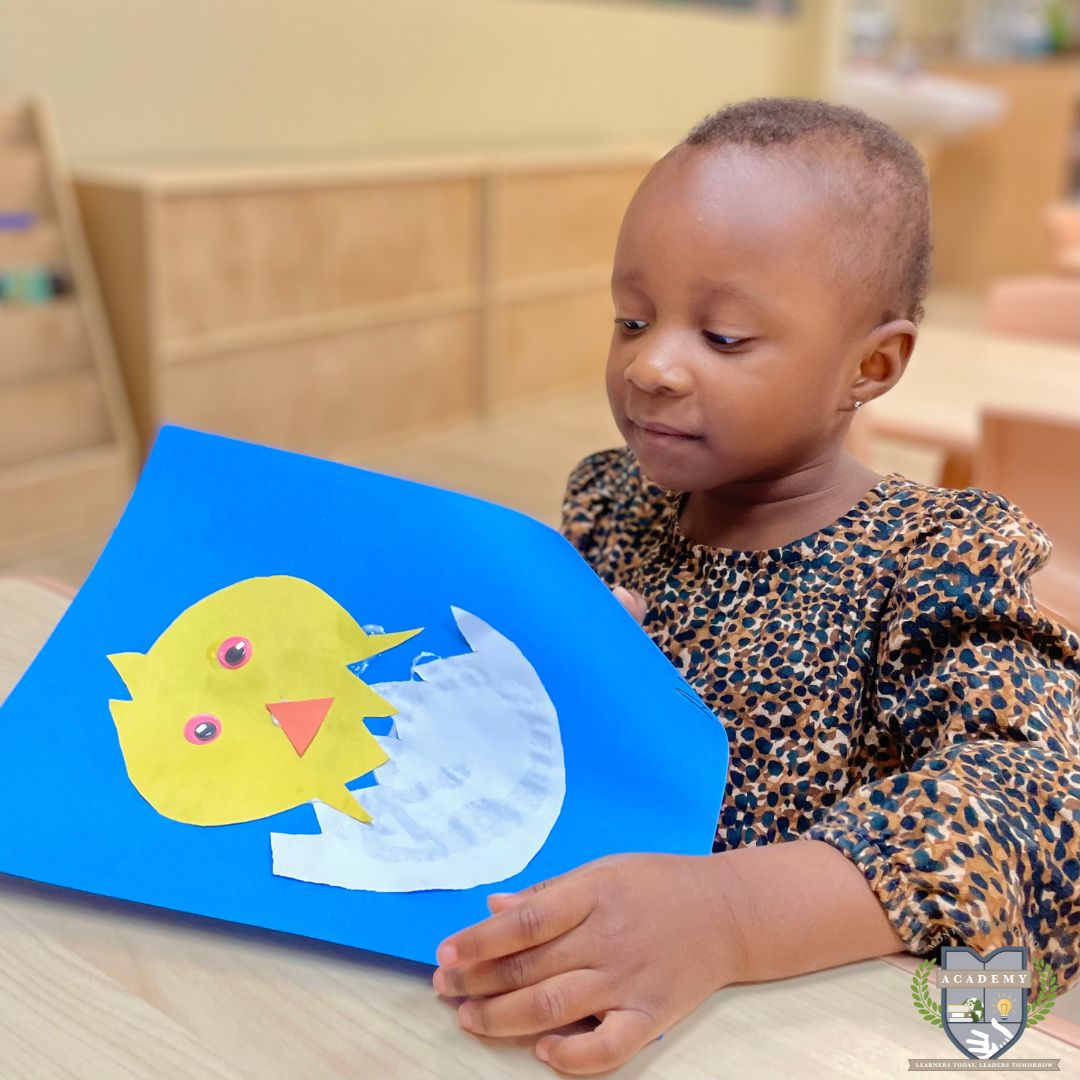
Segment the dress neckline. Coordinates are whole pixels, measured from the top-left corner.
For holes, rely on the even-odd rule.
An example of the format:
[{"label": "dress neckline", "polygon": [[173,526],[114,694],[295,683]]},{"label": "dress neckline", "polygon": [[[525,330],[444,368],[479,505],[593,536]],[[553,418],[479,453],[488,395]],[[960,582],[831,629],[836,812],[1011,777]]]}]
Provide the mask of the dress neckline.
[{"label": "dress neckline", "polygon": [[[795,563],[818,552],[832,536],[857,523],[866,512],[885,499],[893,488],[908,481],[901,473],[891,472],[884,476],[847,511],[835,520],[819,529],[784,545],[760,550],[746,550],[723,548],[690,541],[683,532],[678,519],[685,493],[663,489],[666,501],[664,528],[665,538],[669,546],[677,553],[691,556],[702,563],[747,564],[755,567]],[[864,520],[859,527],[866,527]]]}]

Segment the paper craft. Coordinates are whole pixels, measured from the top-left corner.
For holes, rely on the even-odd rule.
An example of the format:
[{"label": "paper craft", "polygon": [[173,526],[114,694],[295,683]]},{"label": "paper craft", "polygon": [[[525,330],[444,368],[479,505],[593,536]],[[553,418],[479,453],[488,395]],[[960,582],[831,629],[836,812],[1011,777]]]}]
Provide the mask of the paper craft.
[{"label": "paper craft", "polygon": [[352,889],[407,891],[423,889],[463,889],[507,878],[523,870],[542,846],[558,816],[565,793],[564,758],[556,710],[537,675],[519,649],[476,616],[455,608],[453,612],[458,628],[474,652],[428,662],[417,669],[418,681],[379,684],[375,689],[398,706],[392,735],[378,739],[390,761],[377,771],[377,785],[356,793],[375,818],[368,827],[323,806],[314,807],[322,833],[315,836],[272,835],[274,873]]},{"label": "paper craft", "polygon": [[467,497],[350,467],[178,428],[163,428],[114,536],[45,647],[0,710],[0,871],[68,888],[325,940],[430,963],[442,938],[487,916],[486,895],[518,890],[604,855],[626,851],[709,852],[727,776],[725,729],[572,547],[556,531],[515,512]]},{"label": "paper craft", "polygon": [[418,635],[419,630],[375,636],[366,634],[345,609],[314,585],[287,575],[246,580],[219,591],[183,612],[145,654],[125,653],[108,656],[133,697],[109,702],[130,778],[147,801],[168,818],[199,825],[220,825],[262,818],[316,799],[364,823],[371,817],[343,785],[381,766],[388,758],[363,723],[365,717],[389,717],[395,708],[348,670],[347,662],[366,659]]},{"label": "paper craft", "polygon": [[[370,687],[361,680],[361,663],[416,636],[420,631],[368,634],[338,602],[309,582],[286,576],[253,578],[220,590],[181,613],[147,652],[109,655],[132,697],[109,702],[130,779],[150,805],[170,819],[208,827],[260,819],[314,800],[320,835],[274,835],[274,872],[289,877],[352,889],[383,891],[469,888],[521,872],[543,844],[560,811],[565,789],[562,748],[556,711],[531,665],[513,644],[466,611],[453,610],[459,628],[474,652],[424,664],[417,679]],[[395,728],[384,737],[373,736],[364,720],[395,715]],[[377,771],[377,783],[353,794],[345,785]]]}]

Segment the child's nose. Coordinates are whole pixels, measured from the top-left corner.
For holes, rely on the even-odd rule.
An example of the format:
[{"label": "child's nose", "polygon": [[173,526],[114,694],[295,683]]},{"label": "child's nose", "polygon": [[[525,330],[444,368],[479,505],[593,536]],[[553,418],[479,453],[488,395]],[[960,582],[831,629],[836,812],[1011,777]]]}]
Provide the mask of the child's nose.
[{"label": "child's nose", "polygon": [[680,395],[688,393],[692,384],[688,367],[680,357],[682,351],[675,341],[657,338],[650,343],[642,342],[624,373],[625,378],[641,391],[649,393],[666,393]]}]

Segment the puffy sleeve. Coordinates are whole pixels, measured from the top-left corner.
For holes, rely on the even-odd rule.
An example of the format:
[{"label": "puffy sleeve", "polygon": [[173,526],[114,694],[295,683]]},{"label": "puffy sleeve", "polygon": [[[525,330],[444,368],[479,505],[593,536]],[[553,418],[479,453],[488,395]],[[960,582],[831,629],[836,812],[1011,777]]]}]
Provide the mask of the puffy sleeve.
[{"label": "puffy sleeve", "polygon": [[852,789],[803,835],[832,844],[859,866],[909,951],[924,956],[943,944],[967,945],[983,954],[1002,945],[1028,946],[1030,964],[1041,958],[1052,964],[1061,991],[1076,982],[1080,963],[1080,644],[1075,634],[1041,612],[1033,600],[1029,578],[1050,556],[1047,536],[1002,496],[973,489],[963,494],[976,495],[921,531],[897,576],[881,622],[874,684],[867,687],[869,720],[896,751],[895,767]]}]

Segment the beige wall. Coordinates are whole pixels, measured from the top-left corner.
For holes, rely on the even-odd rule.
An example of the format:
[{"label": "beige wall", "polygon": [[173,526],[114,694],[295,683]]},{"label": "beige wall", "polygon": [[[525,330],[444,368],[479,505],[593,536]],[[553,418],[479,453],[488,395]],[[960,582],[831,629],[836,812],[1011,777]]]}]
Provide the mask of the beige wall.
[{"label": "beige wall", "polygon": [[515,144],[676,140],[702,115],[730,100],[764,94],[810,94],[818,85],[823,0],[803,0],[801,16],[789,19],[710,11],[690,5],[663,6],[632,0],[1,0],[0,5],[0,95],[40,94],[52,104],[69,157],[80,162],[140,158],[218,158],[338,155],[419,147],[435,149]]}]

